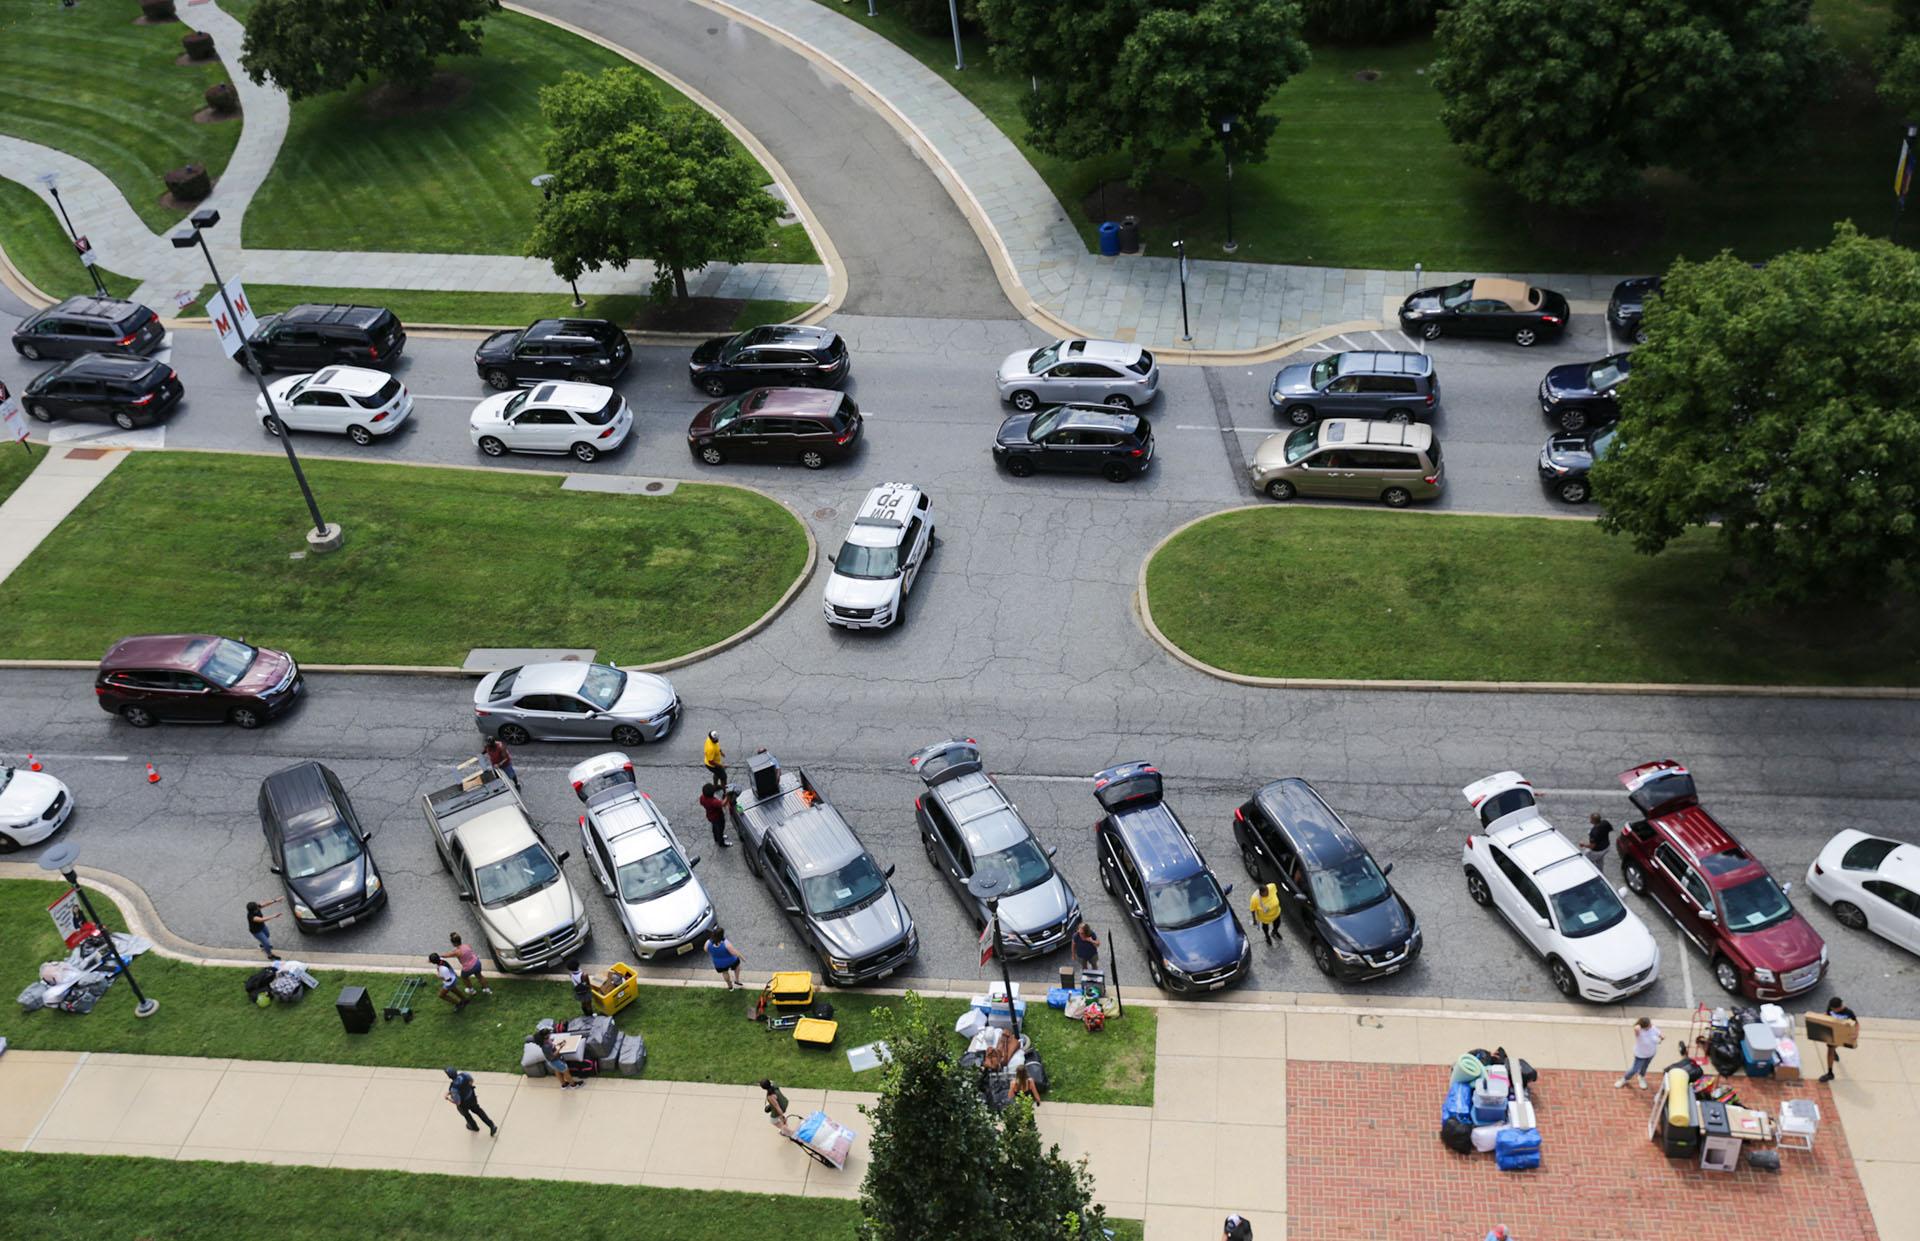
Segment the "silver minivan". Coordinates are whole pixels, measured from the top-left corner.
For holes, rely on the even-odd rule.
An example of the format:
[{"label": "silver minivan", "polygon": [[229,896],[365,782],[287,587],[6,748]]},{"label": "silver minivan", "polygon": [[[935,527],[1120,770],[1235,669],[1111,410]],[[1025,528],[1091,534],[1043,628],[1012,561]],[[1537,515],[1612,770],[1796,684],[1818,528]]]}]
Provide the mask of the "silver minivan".
[{"label": "silver minivan", "polygon": [[1024,413],[1052,404],[1069,403],[1103,404],[1126,410],[1150,403],[1157,394],[1159,374],[1153,354],[1138,345],[1118,341],[1062,340],[1034,350],[1022,350],[1006,357],[996,375],[1000,398]]},{"label": "silver minivan", "polygon": [[1331,419],[1266,438],[1256,451],[1249,472],[1255,486],[1276,501],[1292,500],[1296,495],[1351,500],[1377,500],[1394,507],[1439,497],[1443,487],[1441,446],[1431,427],[1421,424],[1400,424],[1352,419]]}]

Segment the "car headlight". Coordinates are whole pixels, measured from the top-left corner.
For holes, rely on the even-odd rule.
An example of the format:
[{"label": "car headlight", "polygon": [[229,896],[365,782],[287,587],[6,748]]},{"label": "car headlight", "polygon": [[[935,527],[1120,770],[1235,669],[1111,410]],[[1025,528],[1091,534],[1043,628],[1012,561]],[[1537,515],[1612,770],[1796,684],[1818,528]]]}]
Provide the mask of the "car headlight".
[{"label": "car headlight", "polygon": [[1417,947],[1421,945],[1423,938],[1423,934],[1422,929],[1416,926],[1413,931],[1408,941],[1409,947]]},{"label": "car headlight", "polygon": [[365,889],[366,894],[369,896],[382,890],[383,886],[381,878],[377,875],[371,875],[368,880]]},{"label": "car headlight", "polygon": [[828,960],[829,968],[838,972],[847,972],[850,968],[850,961],[829,956]]},{"label": "car headlight", "polygon": [[296,901],[292,903],[292,911],[297,918],[309,920],[313,920],[315,916],[313,910],[304,904]]},{"label": "car headlight", "polygon": [[1751,972],[1756,982],[1768,983],[1774,983],[1777,977],[1774,971],[1760,967],[1754,967]]},{"label": "car headlight", "polygon": [[1332,951],[1339,960],[1351,964],[1359,964],[1362,960],[1361,954],[1350,952],[1330,945]]},{"label": "car headlight", "polygon": [[1609,982],[1614,981],[1602,974],[1588,968],[1582,963],[1574,961],[1575,969],[1581,974],[1591,979],[1602,982]]},{"label": "car headlight", "polygon": [[1828,952],[1827,948],[1823,943],[1819,958],[1819,963],[1824,967],[1828,962]]},{"label": "car headlight", "polygon": [[1169,959],[1163,956],[1162,961],[1164,969],[1170,974],[1180,977],[1186,977],[1186,972],[1178,967]]}]

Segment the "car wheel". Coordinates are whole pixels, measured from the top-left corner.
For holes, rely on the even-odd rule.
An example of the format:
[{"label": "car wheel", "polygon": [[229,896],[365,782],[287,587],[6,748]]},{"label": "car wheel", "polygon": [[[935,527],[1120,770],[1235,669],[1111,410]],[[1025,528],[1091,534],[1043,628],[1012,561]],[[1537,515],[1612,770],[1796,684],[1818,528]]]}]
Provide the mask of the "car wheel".
[{"label": "car wheel", "polygon": [[1562,995],[1572,998],[1578,997],[1578,983],[1571,968],[1563,961],[1557,957],[1551,959],[1549,963],[1550,976],[1554,986]]},{"label": "car wheel", "polygon": [[0,833],[0,854],[15,852],[20,846],[12,837],[4,833]]},{"label": "car wheel", "polygon": [[503,370],[496,368],[487,371],[484,377],[487,384],[494,389],[502,391],[509,390],[515,386],[511,377]]},{"label": "car wheel", "polygon": [[1105,402],[1108,407],[1130,412],[1134,407],[1134,401],[1122,394],[1109,395]]},{"label": "car wheel", "polygon": [[799,463],[806,468],[816,470],[821,468],[827,463],[823,453],[816,449],[804,451],[799,458]]},{"label": "car wheel", "polygon": [[725,380],[718,376],[708,376],[701,381],[701,388],[707,395],[717,397],[725,395],[727,386]]},{"label": "car wheel", "polygon": [[1836,919],[1843,925],[1854,930],[1866,930],[1868,925],[1867,918],[1861,910],[1850,902],[1838,901],[1833,904],[1832,911]]},{"label": "car wheel", "polygon": [[483,436],[478,442],[479,449],[487,456],[497,458],[503,456],[507,450],[504,443],[495,437]]},{"label": "car wheel", "polygon": [[516,746],[528,744],[532,739],[530,733],[521,725],[510,723],[505,723],[497,731],[498,739],[505,745]]},{"label": "car wheel", "polygon": [[1009,399],[1012,406],[1017,410],[1024,413],[1030,413],[1040,405],[1038,399],[1033,392],[1025,390],[1018,390],[1011,394]]},{"label": "car wheel", "polygon": [[1716,980],[1723,989],[1736,995],[1741,994],[1740,979],[1738,972],[1728,959],[1721,957],[1715,959],[1712,969]]},{"label": "car wheel", "polygon": [[248,730],[259,727],[263,720],[261,713],[256,708],[245,706],[234,708],[229,714],[229,721],[237,727]]},{"label": "car wheel", "polygon": [[700,461],[709,465],[719,465],[725,462],[725,454],[718,446],[712,445],[702,446],[699,452]]},{"label": "car wheel", "polygon": [[1644,871],[1638,863],[1631,861],[1626,861],[1623,865],[1623,874],[1626,884],[1630,890],[1636,894],[1645,896],[1647,884]]},{"label": "car wheel", "polygon": [[1110,462],[1102,468],[1102,474],[1107,480],[1117,483],[1124,483],[1133,477],[1133,472],[1125,463],[1117,462]]},{"label": "car wheel", "polygon": [[136,426],[135,420],[131,414],[126,411],[116,411],[112,420],[115,425],[123,430],[133,430]]},{"label": "car wheel", "polygon": [[1109,896],[1118,896],[1109,868],[1101,863],[1099,870],[1102,886]]},{"label": "car wheel", "polygon": [[1311,944],[1311,954],[1316,967],[1324,976],[1333,977],[1335,970],[1335,965],[1330,948],[1322,941],[1316,938]]},{"label": "car wheel", "polygon": [[242,361],[242,365],[254,375],[264,375],[270,372],[271,368],[266,365],[256,354]]},{"label": "car wheel", "polygon": [[130,725],[137,728],[151,727],[156,722],[156,718],[146,707],[130,704],[123,707],[120,713],[123,719]]},{"label": "car wheel", "polygon": [[282,424],[276,416],[269,414],[262,417],[262,428],[271,435],[280,436],[282,429]]},{"label": "car wheel", "polygon": [[1006,467],[1010,475],[1019,478],[1029,477],[1034,471],[1034,466],[1028,458],[1015,456],[1008,458],[1006,462]]},{"label": "car wheel", "polygon": [[1395,425],[1410,425],[1414,420],[1412,414],[1403,410],[1397,410],[1389,415],[1388,421]]},{"label": "car wheel", "polygon": [[1437,322],[1428,322],[1421,327],[1421,336],[1427,340],[1437,340],[1442,334],[1442,325]]},{"label": "car wheel", "polygon": [[615,744],[625,747],[636,747],[643,744],[644,739],[639,729],[630,725],[619,725],[612,730],[611,739]]},{"label": "car wheel", "polygon": [[1412,497],[1407,489],[1399,487],[1393,487],[1385,490],[1381,495],[1381,501],[1390,507],[1399,508],[1406,507],[1410,502]]},{"label": "car wheel", "polygon": [[1289,501],[1298,493],[1295,486],[1286,480],[1280,479],[1275,479],[1266,484],[1264,490],[1266,495],[1271,499],[1282,502]]},{"label": "car wheel", "polygon": [[1644,327],[1636,327],[1632,337],[1633,341],[1636,345],[1645,343],[1647,339],[1647,334]]},{"label": "car wheel", "polygon": [[1577,408],[1569,408],[1560,412],[1557,421],[1562,430],[1570,433],[1579,432],[1585,429],[1588,423],[1588,418],[1585,411]]},{"label": "car wheel", "polygon": [[1240,854],[1249,878],[1258,885],[1260,878],[1260,873],[1258,863],[1258,856],[1249,845],[1242,843],[1240,847]]},{"label": "car wheel", "polygon": [[923,833],[922,837],[923,849],[930,863],[934,866],[936,870],[940,869],[941,864],[931,838]]},{"label": "car wheel", "polygon": [[575,458],[584,463],[589,463],[597,459],[600,453],[593,445],[583,442],[572,445],[571,453]]},{"label": "car wheel", "polygon": [[1167,985],[1164,973],[1158,961],[1149,955],[1148,962],[1148,969],[1151,982],[1158,989],[1165,990]]},{"label": "car wheel", "polygon": [[53,413],[43,405],[38,403],[29,403],[26,407],[27,413],[38,422],[49,423],[55,419]]},{"label": "car wheel", "polygon": [[1538,336],[1536,329],[1530,327],[1517,329],[1513,338],[1516,344],[1523,347],[1530,347],[1536,343]]},{"label": "car wheel", "polygon": [[1316,419],[1316,409],[1311,404],[1297,404],[1286,407],[1284,415],[1287,420],[1295,426],[1306,426]]},{"label": "car wheel", "polygon": [[40,361],[43,355],[36,345],[28,343],[19,346],[19,352],[25,358],[32,361]]},{"label": "car wheel", "polygon": [[1469,868],[1466,872],[1466,883],[1469,896],[1475,903],[1484,907],[1491,905],[1492,901],[1491,893],[1485,881],[1476,869]]},{"label": "car wheel", "polygon": [[347,434],[351,441],[357,445],[366,446],[371,444],[374,437],[368,429],[359,425],[350,425]]},{"label": "car wheel", "polygon": [[585,372],[571,372],[568,377],[569,381],[579,383],[588,383],[593,381],[594,377]]},{"label": "car wheel", "polygon": [[1590,492],[1588,483],[1583,479],[1564,480],[1558,487],[1559,498],[1564,502],[1570,504],[1582,504],[1588,500]]}]

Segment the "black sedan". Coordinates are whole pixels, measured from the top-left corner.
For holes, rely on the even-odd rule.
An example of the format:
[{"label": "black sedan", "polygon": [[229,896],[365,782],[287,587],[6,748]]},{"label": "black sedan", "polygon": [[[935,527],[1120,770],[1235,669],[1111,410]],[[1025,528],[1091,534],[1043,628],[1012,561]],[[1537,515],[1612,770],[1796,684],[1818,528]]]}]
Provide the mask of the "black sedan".
[{"label": "black sedan", "polygon": [[822,328],[782,324],[760,326],[733,336],[708,339],[696,348],[689,361],[689,377],[694,386],[714,397],[748,389],[773,386],[840,387],[850,374],[850,358],[843,339],[833,332]]},{"label": "black sedan", "polygon": [[1588,363],[1573,363],[1552,368],[1542,380],[1538,393],[1539,403],[1547,421],[1567,432],[1580,432],[1592,427],[1608,425],[1618,418],[1617,399],[1620,387],[1630,373],[1631,354],[1619,353]]},{"label": "black sedan", "polygon": [[1590,472],[1592,465],[1609,451],[1614,441],[1616,428],[1609,426],[1598,431],[1552,436],[1544,446],[1538,465],[1539,474],[1544,487],[1559,499],[1570,504],[1586,503],[1591,497]]},{"label": "black sedan", "polygon": [[1507,337],[1523,347],[1558,338],[1565,330],[1570,312],[1568,300],[1561,293],[1532,287],[1520,281],[1498,278],[1475,278],[1447,286],[1417,290],[1405,299],[1398,313],[1402,330],[1432,340],[1444,335]]},{"label": "black sedan", "polygon": [[1607,312],[1608,321],[1614,330],[1635,343],[1644,343],[1646,337],[1643,320],[1647,300],[1661,292],[1662,277],[1652,276],[1625,279],[1616,285],[1609,302]]},{"label": "black sedan", "polygon": [[108,422],[127,430],[159,421],[180,401],[184,389],[175,372],[164,363],[140,356],[114,353],[84,354],[38,375],[27,384],[21,400],[27,413],[37,421],[50,422],[59,419]]}]

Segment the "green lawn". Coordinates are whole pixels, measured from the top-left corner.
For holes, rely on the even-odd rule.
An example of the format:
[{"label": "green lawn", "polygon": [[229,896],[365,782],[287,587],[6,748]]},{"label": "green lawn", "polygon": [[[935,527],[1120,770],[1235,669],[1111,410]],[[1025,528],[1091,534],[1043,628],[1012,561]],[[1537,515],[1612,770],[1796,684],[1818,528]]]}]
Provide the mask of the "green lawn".
[{"label": "green lawn", "polygon": [[[1901,119],[1878,104],[1864,70],[1855,70],[1807,115],[1804,135],[1780,135],[1781,148],[1744,175],[1707,189],[1659,173],[1649,179],[1649,199],[1665,228],[1613,248],[1536,235],[1522,206],[1492,180],[1461,162],[1438,119],[1439,101],[1425,72],[1433,54],[1429,39],[1380,48],[1316,47],[1312,68],[1277,91],[1268,108],[1283,119],[1264,163],[1236,166],[1234,211],[1237,260],[1355,267],[1540,270],[1622,272],[1662,269],[1677,254],[1701,259],[1728,247],[1751,259],[1830,241],[1833,221],[1847,217],[1884,236],[1891,210],[1888,192]],[[965,72],[955,72],[950,38],[915,34],[893,9],[870,21],[858,5],[818,1],[892,39],[964,93],[1025,152],[1094,246],[1098,221],[1081,212],[1080,201],[1105,181],[1125,176],[1130,167],[1119,153],[1070,162],[1039,155],[1028,146],[1018,104],[1028,82],[992,69],[983,44],[968,42]],[[1165,175],[1190,180],[1207,198],[1199,213],[1185,221],[1142,219],[1149,252],[1167,253],[1167,242],[1184,234],[1197,256],[1220,256],[1226,230],[1222,163],[1174,158]],[[1816,16],[1856,64],[1888,18],[1885,0],[1815,0]],[[1363,69],[1379,73],[1375,81],[1358,80]]]},{"label": "green lawn", "polygon": [[[366,289],[250,284],[246,287],[251,304],[263,315],[303,302],[344,303],[382,306],[392,310],[404,323],[519,326],[544,317],[586,317],[606,319],[629,328],[651,303],[645,296],[586,296],[586,307],[575,309],[569,292],[547,295],[419,290]],[[812,308],[812,303],[753,300],[746,303],[731,325],[737,331],[767,323],[788,321]],[[204,298],[178,314],[191,318],[205,317]]]},{"label": "green lawn", "polygon": [[1277,506],[1225,513],[1187,529],[1158,553],[1147,569],[1153,618],[1169,639],[1197,658],[1233,672],[1271,677],[1767,684],[1920,685],[1920,623],[1912,605],[1881,611],[1819,608],[1745,615],[1726,608],[1725,558],[1715,532],[1694,532],[1657,557],[1643,557],[1590,522],[1529,518],[1459,517]]},{"label": "green lawn", "polygon": [[45,455],[46,450],[42,447],[29,450],[21,444],[0,442],[0,503],[4,501],[24,480]]},{"label": "green lawn", "polygon": [[[369,115],[365,88],[294,104],[287,141],[245,220],[245,242],[249,247],[312,250],[521,254],[541,195],[528,181],[546,168],[541,150],[548,133],[538,107],[538,91],[570,69],[590,73],[632,63],[599,45],[531,17],[504,11],[488,19],[481,57],[452,59],[444,66],[471,84],[467,94],[451,105],[397,114]],[[772,244],[751,257],[762,261],[811,264],[819,261],[803,227],[797,224],[776,231]],[[674,90],[651,78],[665,99],[684,100]]]},{"label": "green lawn", "polygon": [[168,229],[180,216],[160,205],[163,172],[188,163],[202,163],[217,177],[237,143],[241,121],[195,124],[206,86],[231,79],[221,60],[176,66],[186,25],[176,22],[151,27],[134,24],[140,12],[130,0],[86,0],[67,8],[56,0],[0,0],[0,46],[6,47],[5,72],[0,74],[0,131],[73,154],[106,174],[154,230]]},{"label": "green lawn", "polygon": [[[10,617],[6,656],[92,658],[125,632],[234,632],[314,662],[459,664],[472,646],[595,646],[603,659],[639,664],[696,650],[751,623],[781,596],[804,566],[807,545],[797,521],[779,504],[738,488],[684,483],[668,497],[562,491],[559,478],[493,470],[448,470],[308,458],[305,466],[324,514],[347,531],[342,551],[298,560],[309,520],[286,464],[264,433],[248,433],[236,414],[236,437],[273,454],[137,453],[108,477],[0,588],[0,614]],[[679,436],[643,426],[620,456],[685,452]],[[466,422],[467,410],[429,403],[413,416]],[[444,622],[460,616],[457,635]]]},{"label": "green lawn", "polygon": [[[53,213],[32,189],[10,180],[0,179],[0,247],[14,267],[40,290],[56,298],[95,291],[58,217]],[[101,275],[111,295],[128,297],[140,282],[101,268]]]},{"label": "green lawn", "polygon": [[[314,971],[324,985],[303,1004],[262,1009],[247,1006],[242,982],[251,969],[199,966],[150,955],[135,962],[135,977],[163,1006],[155,1018],[136,1020],[130,989],[117,984],[92,1014],[82,1017],[44,1010],[10,1019],[6,1033],[15,1047],[433,1068],[455,1063],[471,1069],[506,1072],[517,1068],[522,1041],[541,1017],[563,1017],[578,1012],[565,982],[494,978],[495,993],[458,1013],[426,989],[412,1023],[379,1021],[370,1036],[346,1035],[331,1004],[341,985],[364,984],[377,1004],[384,1004],[398,977],[328,968]],[[768,1076],[787,1086],[849,1090],[877,1090],[877,1076],[851,1072],[843,1051],[878,1037],[872,1011],[893,1001],[887,997],[827,991],[841,1029],[834,1049],[809,1050],[747,1018],[754,994],[715,989],[643,986],[639,999],[618,1017],[623,1028],[644,1035],[648,1050],[648,1078],[746,1085]],[[1049,1068],[1052,1099],[1151,1106],[1156,1025],[1153,1010],[1135,1006],[1094,1036],[1057,1013],[1042,1010],[1030,1031]],[[29,979],[40,962],[64,956],[45,909],[65,885],[34,880],[0,881],[0,977]],[[950,1027],[965,1003],[949,999],[928,999],[929,1017]]]}]

